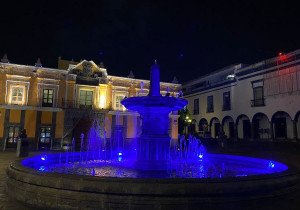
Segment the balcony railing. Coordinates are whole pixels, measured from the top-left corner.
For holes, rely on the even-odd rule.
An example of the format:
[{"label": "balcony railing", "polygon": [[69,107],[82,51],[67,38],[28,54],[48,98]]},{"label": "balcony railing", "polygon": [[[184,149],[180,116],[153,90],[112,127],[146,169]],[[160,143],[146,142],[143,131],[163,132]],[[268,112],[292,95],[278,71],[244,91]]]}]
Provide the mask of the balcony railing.
[{"label": "balcony railing", "polygon": [[210,113],[214,112],[214,108],[212,107],[207,107],[207,108],[206,112],[209,113]]},{"label": "balcony railing", "polygon": [[93,104],[89,105],[88,104],[80,103],[79,101],[75,100],[62,100],[62,107],[60,108],[71,108],[86,109],[93,109],[95,108]]},{"label": "balcony railing", "polygon": [[4,105],[23,106],[30,106],[37,107],[42,108],[40,107],[51,108],[61,108],[65,109],[69,108],[88,109],[95,109],[94,104],[90,105],[84,104],[76,100],[64,100],[63,98],[59,100],[58,99],[54,100],[49,100],[45,103],[42,98],[34,98],[36,99],[31,99],[29,100],[31,101],[26,104],[9,104],[11,103],[0,104],[0,105]]},{"label": "balcony railing", "polygon": [[231,110],[231,104],[223,104],[222,109],[222,111],[226,111]]},{"label": "balcony railing", "polygon": [[263,98],[261,99],[257,99],[251,100],[251,107],[258,107],[265,106],[265,99]]}]

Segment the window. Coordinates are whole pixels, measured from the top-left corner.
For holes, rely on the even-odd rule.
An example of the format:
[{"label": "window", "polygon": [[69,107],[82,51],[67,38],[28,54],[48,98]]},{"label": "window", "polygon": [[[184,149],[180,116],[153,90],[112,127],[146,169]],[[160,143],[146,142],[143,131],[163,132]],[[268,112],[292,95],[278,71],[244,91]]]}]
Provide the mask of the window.
[{"label": "window", "polygon": [[194,99],[194,105],[193,114],[195,115],[199,114],[199,97],[198,99]]},{"label": "window", "polygon": [[125,108],[121,103],[121,102],[124,98],[126,96],[120,95],[116,95],[115,100],[115,109],[118,110],[125,110]]},{"label": "window", "polygon": [[14,86],[16,87],[12,87],[11,92],[11,104],[18,104],[22,105],[24,101],[24,87],[20,87]]},{"label": "window", "polygon": [[43,91],[42,106],[45,107],[52,107],[53,105],[53,96],[54,90],[52,89],[44,89]]},{"label": "window", "polygon": [[10,147],[16,147],[19,136],[20,131],[20,127],[18,126],[9,126],[8,129],[7,147],[9,148]]},{"label": "window", "polygon": [[222,109],[223,111],[230,110],[231,108],[230,93],[230,91],[226,92],[224,92],[223,95],[223,109]]},{"label": "window", "polygon": [[209,113],[214,112],[214,111],[213,96],[207,96],[207,113]]},{"label": "window", "polygon": [[40,130],[39,147],[40,148],[46,148],[51,146],[51,142],[52,138],[51,139],[52,128],[51,126],[47,126],[45,127],[41,127]]},{"label": "window", "polygon": [[265,106],[264,99],[263,85],[263,81],[261,80],[256,81],[252,82],[253,94],[253,100],[251,101],[251,105],[252,107],[261,106]]},{"label": "window", "polygon": [[80,108],[90,108],[92,107],[93,99],[93,91],[84,90],[80,90],[79,100],[79,104]]}]

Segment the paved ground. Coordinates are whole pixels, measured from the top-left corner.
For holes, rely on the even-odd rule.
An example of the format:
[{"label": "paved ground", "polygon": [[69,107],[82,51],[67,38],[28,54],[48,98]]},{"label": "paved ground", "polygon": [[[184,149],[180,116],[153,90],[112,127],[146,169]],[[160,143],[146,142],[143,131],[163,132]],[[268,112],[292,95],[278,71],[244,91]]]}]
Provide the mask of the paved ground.
[{"label": "paved ground", "polygon": [[[244,155],[260,157],[268,159],[276,160],[298,167],[300,170],[300,144],[294,143],[286,143],[282,142],[278,143],[256,142],[251,142],[245,143],[241,142],[239,143],[235,143],[230,145],[226,145],[222,148],[216,144],[211,144],[207,146],[208,151],[212,153],[228,153]],[[8,197],[5,191],[6,184],[5,186],[6,175],[5,170],[11,161],[17,159],[15,152],[9,151],[5,152],[0,152],[0,210],[28,210],[34,209],[25,206]],[[283,209],[296,210],[300,210],[300,199],[296,204],[291,205],[287,203]],[[300,190],[296,196],[300,198]],[[300,188],[300,182],[299,185]],[[276,209],[276,207],[273,208]]]},{"label": "paved ground", "polygon": [[0,210],[26,210],[33,209],[24,206],[16,201],[11,199],[7,196],[5,188],[6,188],[6,169],[10,162],[13,160],[17,159],[16,157],[16,153],[14,152],[9,151],[7,152],[0,152]]}]

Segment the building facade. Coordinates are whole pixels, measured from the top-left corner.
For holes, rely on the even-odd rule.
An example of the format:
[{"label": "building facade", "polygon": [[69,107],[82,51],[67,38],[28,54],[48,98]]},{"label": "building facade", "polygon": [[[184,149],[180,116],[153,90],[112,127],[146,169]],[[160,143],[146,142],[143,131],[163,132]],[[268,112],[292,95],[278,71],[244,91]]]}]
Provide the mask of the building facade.
[{"label": "building facade", "polygon": [[300,138],[300,50],[285,54],[280,53],[277,57],[269,59],[251,65],[235,64],[227,67],[197,79],[190,81],[183,85],[184,96],[189,102],[188,107],[193,119],[190,126],[192,132],[196,132],[203,136],[208,136],[214,138],[218,138],[222,130],[228,138],[248,140],[281,140],[298,141]]},{"label": "building facade", "polygon": [[[75,138],[77,150],[80,145],[79,140],[82,136],[89,139],[89,131],[95,123],[99,126],[102,137],[106,139],[112,138],[116,132],[124,138],[124,141],[129,142],[138,137],[140,133],[140,126],[142,122],[138,113],[129,111],[125,109],[120,102],[124,97],[141,96],[147,95],[149,91],[149,80],[135,79],[132,73],[127,77],[121,77],[108,75],[107,70],[102,65],[97,65],[92,61],[88,61],[84,60],[80,62],[69,61],[58,58],[58,69],[42,67],[40,60],[33,66],[14,64],[10,63],[5,55],[0,63],[0,145],[3,150],[10,148],[16,148],[19,133],[22,129],[26,129],[31,148],[32,150],[47,149],[59,149],[70,143]],[[161,94],[164,95],[168,92],[169,97],[176,97],[181,88],[180,84],[161,82]],[[178,114],[173,112],[170,116],[169,134],[172,139],[177,139],[178,133],[177,122]]]}]

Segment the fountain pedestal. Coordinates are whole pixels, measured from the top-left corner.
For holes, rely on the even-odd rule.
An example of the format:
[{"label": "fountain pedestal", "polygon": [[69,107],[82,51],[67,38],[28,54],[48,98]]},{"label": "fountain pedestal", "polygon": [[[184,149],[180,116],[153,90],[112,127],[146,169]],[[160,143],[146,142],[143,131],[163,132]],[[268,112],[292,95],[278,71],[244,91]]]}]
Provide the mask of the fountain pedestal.
[{"label": "fountain pedestal", "polygon": [[162,170],[166,168],[168,163],[170,147],[170,138],[168,133],[169,115],[169,111],[164,109],[164,112],[157,113],[156,110],[152,110],[149,112],[145,112],[141,111],[140,113],[143,120],[142,127],[142,133],[138,141],[138,148],[137,152],[138,158],[137,165],[140,169],[151,170]]},{"label": "fountain pedestal", "polygon": [[167,169],[170,152],[170,139],[168,131],[169,129],[169,113],[172,111],[181,109],[187,105],[187,101],[184,99],[172,97],[164,97],[160,95],[159,67],[156,63],[151,67],[150,86],[150,92],[149,96],[136,97],[132,97],[122,100],[121,102],[127,109],[139,112],[142,120],[142,133],[138,141],[137,156],[137,161],[136,168],[147,170],[165,170]]}]

